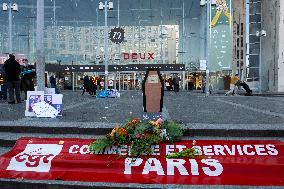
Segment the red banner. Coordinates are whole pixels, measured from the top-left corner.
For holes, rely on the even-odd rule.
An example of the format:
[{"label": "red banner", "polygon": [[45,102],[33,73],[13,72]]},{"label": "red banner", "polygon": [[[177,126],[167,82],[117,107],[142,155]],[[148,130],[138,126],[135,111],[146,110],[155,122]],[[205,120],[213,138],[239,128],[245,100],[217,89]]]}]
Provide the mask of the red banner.
[{"label": "red banner", "polygon": [[[18,178],[44,180],[59,180],[80,181],[103,182],[134,183],[171,184],[226,185],[265,185],[284,186],[284,143],[279,141],[225,140],[207,140],[197,141],[195,148],[203,155],[198,158],[192,159],[188,158],[180,159],[166,159],[164,155],[179,151],[192,146],[192,141],[188,140],[174,143],[175,144],[163,144],[152,146],[154,152],[151,156],[135,158],[131,158],[128,153],[128,146],[118,149],[114,146],[103,151],[94,154],[90,154],[89,147],[91,140],[79,139],[55,139],[21,138],[16,144],[12,150],[0,157],[0,178]],[[125,156],[117,158],[116,152]]]}]

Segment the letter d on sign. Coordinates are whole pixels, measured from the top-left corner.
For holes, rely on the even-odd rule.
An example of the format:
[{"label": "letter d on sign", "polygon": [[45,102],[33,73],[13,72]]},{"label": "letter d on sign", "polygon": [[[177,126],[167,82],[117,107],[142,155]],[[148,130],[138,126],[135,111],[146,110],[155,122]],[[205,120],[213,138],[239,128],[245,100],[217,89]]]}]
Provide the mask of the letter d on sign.
[{"label": "letter d on sign", "polygon": [[131,174],[131,167],[133,166],[137,166],[141,165],[141,164],[143,160],[140,158],[126,158],[125,161],[125,167],[124,174]]},{"label": "letter d on sign", "polygon": [[123,53],[124,60],[128,60],[130,57],[129,53]]}]

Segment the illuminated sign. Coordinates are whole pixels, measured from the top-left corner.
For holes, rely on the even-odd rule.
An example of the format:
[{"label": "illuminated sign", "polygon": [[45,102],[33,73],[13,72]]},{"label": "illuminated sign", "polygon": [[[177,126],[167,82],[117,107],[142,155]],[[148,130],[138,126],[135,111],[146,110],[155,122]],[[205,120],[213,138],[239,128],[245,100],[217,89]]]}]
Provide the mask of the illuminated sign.
[{"label": "illuminated sign", "polygon": [[154,52],[149,52],[147,53],[123,53],[123,59],[126,60],[139,60],[137,59],[143,60],[147,59],[150,60],[154,60]]}]

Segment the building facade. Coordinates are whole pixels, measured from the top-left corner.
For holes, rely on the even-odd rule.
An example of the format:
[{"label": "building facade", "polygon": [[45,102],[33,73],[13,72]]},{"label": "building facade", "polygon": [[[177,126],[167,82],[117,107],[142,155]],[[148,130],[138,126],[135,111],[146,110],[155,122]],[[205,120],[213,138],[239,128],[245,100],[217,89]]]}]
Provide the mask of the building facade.
[{"label": "building facade", "polygon": [[233,60],[232,65],[233,75],[235,74],[239,74],[239,75],[242,79],[247,78],[246,75],[246,0],[239,0],[237,1],[233,1],[233,8],[234,6],[233,13]]},{"label": "building facade", "polygon": [[[125,39],[123,43],[119,44],[114,43],[109,40],[108,52],[110,60],[109,61],[110,64],[149,63],[177,63],[177,45],[179,29],[177,25],[163,25],[161,26],[124,26],[123,28],[125,32]],[[76,27],[68,26],[48,26],[45,32],[45,36],[46,62],[51,62],[55,60],[59,57],[61,62],[67,64],[74,62],[74,64],[87,64],[91,63],[96,64],[103,64],[104,48],[104,27],[100,26],[99,27],[89,26]],[[138,53],[138,58],[131,58],[132,53]],[[147,57],[148,53],[153,53],[153,59]],[[115,27],[108,27],[108,31]],[[141,57],[139,56],[141,52]]]},{"label": "building facade", "polygon": [[262,0],[262,29],[266,34],[261,37],[261,81],[262,79],[261,87],[263,91],[284,92],[284,38],[283,34],[284,30],[284,2],[281,0]]}]

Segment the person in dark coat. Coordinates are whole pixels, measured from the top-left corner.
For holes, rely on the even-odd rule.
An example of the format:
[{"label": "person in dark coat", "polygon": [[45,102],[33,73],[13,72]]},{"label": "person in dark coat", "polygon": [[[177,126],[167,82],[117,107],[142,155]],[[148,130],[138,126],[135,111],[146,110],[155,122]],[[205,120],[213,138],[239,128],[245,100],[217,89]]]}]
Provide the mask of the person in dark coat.
[{"label": "person in dark coat", "polygon": [[5,77],[6,77],[8,88],[9,101],[7,102],[10,104],[15,104],[15,100],[14,95],[15,93],[16,97],[17,103],[21,103],[20,86],[20,81],[19,76],[21,72],[20,64],[15,60],[15,56],[13,54],[9,54],[9,59],[5,61],[4,66]]},{"label": "person in dark coat", "polygon": [[173,79],[174,89],[175,92],[179,92],[179,85],[180,79],[177,74],[176,74]]},{"label": "person in dark coat", "polygon": [[35,69],[32,65],[28,65],[28,61],[29,60],[25,59],[22,61],[26,64],[25,65],[22,69],[21,75],[22,75],[21,79],[21,83],[23,90],[25,94],[25,99],[27,99],[27,91],[32,91],[36,90],[34,88],[34,83],[33,79],[35,78],[36,74]]},{"label": "person in dark coat", "polygon": [[90,87],[91,83],[90,85],[90,80],[88,75],[86,75],[83,79],[83,87],[82,96],[85,92],[89,92],[90,94]]},{"label": "person in dark coat", "polygon": [[168,80],[170,87],[169,85],[169,90],[172,91],[173,89],[173,84],[174,86],[173,80],[174,79],[170,78]]},{"label": "person in dark coat", "polygon": [[55,93],[58,94],[59,94],[59,93],[56,82],[56,79],[53,74],[52,76],[51,74],[50,79],[50,84],[51,88],[55,88]]}]

